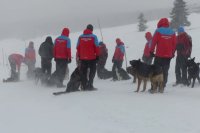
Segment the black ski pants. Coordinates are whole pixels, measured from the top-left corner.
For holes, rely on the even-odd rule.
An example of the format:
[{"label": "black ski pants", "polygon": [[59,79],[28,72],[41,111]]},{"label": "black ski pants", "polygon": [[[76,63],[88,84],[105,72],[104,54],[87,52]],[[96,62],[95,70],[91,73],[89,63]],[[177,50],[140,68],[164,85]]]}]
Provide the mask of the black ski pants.
[{"label": "black ski pants", "polygon": [[113,80],[118,80],[116,69],[117,68],[119,72],[122,67],[122,65],[123,61],[114,61],[113,64],[112,70]]},{"label": "black ski pants", "polygon": [[55,59],[56,65],[56,74],[57,82],[57,86],[63,85],[63,81],[66,73],[67,63],[68,63],[66,59]]},{"label": "black ski pants", "polygon": [[180,83],[187,84],[187,57],[182,55],[178,55],[176,58],[175,72],[176,76],[176,83]]},{"label": "black ski pants", "polygon": [[85,89],[85,90],[89,87],[93,87],[93,83],[96,72],[96,60],[81,60],[80,75],[81,73],[81,81],[83,89]]},{"label": "black ski pants", "polygon": [[164,77],[164,87],[165,87],[168,80],[168,70],[169,72],[171,58],[167,58],[155,57],[154,62],[155,65],[161,66],[163,71]]},{"label": "black ski pants", "polygon": [[51,75],[52,64],[51,60],[53,59],[45,58],[41,58],[41,65],[42,71],[45,75],[46,73],[48,77],[49,76]]}]

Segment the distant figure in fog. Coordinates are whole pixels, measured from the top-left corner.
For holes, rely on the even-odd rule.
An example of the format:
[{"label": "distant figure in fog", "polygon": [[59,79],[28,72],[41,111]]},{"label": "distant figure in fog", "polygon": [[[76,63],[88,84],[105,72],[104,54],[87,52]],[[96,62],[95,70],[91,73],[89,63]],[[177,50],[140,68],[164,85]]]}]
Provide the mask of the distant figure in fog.
[{"label": "distant figure in fog", "polygon": [[29,45],[25,50],[25,63],[28,67],[27,76],[27,78],[32,79],[33,79],[34,75],[34,72],[36,60],[36,55],[34,47],[34,43],[31,41],[30,40]]},{"label": "distant figure in fog", "polygon": [[52,65],[53,51],[53,42],[51,37],[49,35],[44,42],[40,45],[39,50],[39,54],[41,57],[41,66],[43,74],[45,74],[48,78],[51,74]]},{"label": "distant figure in fog", "polygon": [[11,76],[7,79],[3,79],[3,82],[16,82],[20,80],[20,72],[21,64],[24,60],[24,57],[20,54],[15,54],[16,53],[9,55],[9,56],[8,58],[11,69]]},{"label": "distant figure in fog", "polygon": [[143,55],[142,59],[144,62],[145,63],[150,65],[152,62],[153,57],[151,57],[150,52],[151,49],[152,35],[150,32],[146,32],[145,37],[147,41],[146,45],[145,46]]}]

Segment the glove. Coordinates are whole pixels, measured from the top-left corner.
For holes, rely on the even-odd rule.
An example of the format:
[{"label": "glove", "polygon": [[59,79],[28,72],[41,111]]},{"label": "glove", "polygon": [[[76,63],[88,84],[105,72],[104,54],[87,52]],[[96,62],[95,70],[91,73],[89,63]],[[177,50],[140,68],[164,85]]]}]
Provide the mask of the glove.
[{"label": "glove", "polygon": [[152,52],[150,52],[150,57],[155,57],[155,54]]},{"label": "glove", "polygon": [[97,63],[99,60],[99,56],[97,56],[96,59]]},{"label": "glove", "polygon": [[112,62],[113,64],[115,61],[113,57]]},{"label": "glove", "polygon": [[67,62],[70,63],[71,63],[71,59],[68,59]]},{"label": "glove", "polygon": [[173,59],[175,56],[175,54],[173,54],[172,57]]}]

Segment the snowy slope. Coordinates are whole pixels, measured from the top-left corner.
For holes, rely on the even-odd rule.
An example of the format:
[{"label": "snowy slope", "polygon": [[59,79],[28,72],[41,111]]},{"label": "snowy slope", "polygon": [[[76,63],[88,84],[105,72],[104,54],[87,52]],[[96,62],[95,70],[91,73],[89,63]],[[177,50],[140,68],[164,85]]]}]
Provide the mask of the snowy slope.
[{"label": "snowy slope", "polygon": [[[98,91],[88,92],[77,92],[55,97],[51,93],[65,89],[58,89],[54,87],[49,88],[38,85],[37,86],[31,81],[26,80],[25,73],[27,69],[26,66],[22,66],[21,82],[17,83],[12,83],[6,84],[0,83],[0,132],[3,133],[84,133],[167,133],[199,133],[200,131],[199,123],[200,115],[200,108],[199,104],[200,96],[200,88],[198,82],[194,88],[182,87],[184,86],[171,87],[175,80],[174,67],[175,58],[171,63],[169,74],[169,81],[164,94],[158,94],[152,95],[147,92],[143,93],[135,93],[132,91],[136,90],[136,84],[132,84],[132,80],[115,82],[108,80],[99,80],[96,76],[94,85],[98,88]],[[126,46],[127,56],[128,60],[141,58],[144,46],[145,45],[144,32],[138,33],[136,25],[128,25],[125,26],[103,29],[104,41],[107,45],[109,52],[109,58],[106,67],[111,70],[112,65],[111,60],[114,50],[116,37],[120,37],[124,42]],[[1,69],[0,74],[0,79],[7,77],[9,74],[9,66],[6,65],[7,62],[6,57],[13,52],[24,53],[24,49],[28,42],[21,40],[12,39],[8,40],[0,41],[1,56],[0,57],[0,65]],[[193,37],[193,48],[192,57],[195,56],[197,61],[200,62],[199,50],[200,48],[198,39],[200,30],[199,20],[200,16],[199,14],[193,14],[189,17],[193,25],[185,30]],[[72,40],[72,48],[73,58],[75,55],[75,48],[77,39],[80,33],[73,33],[69,35]],[[37,49],[45,37],[42,37],[33,39]],[[149,24],[149,31],[154,32],[157,21],[147,23]],[[69,66],[71,73],[75,67],[75,61],[74,59]],[[99,30],[95,30],[94,32],[101,39]],[[40,66],[40,59],[38,56],[37,66]],[[4,55],[4,63],[3,60],[2,55]],[[68,83],[67,79],[64,83]],[[125,69],[125,62],[123,66]],[[148,83],[148,89],[150,86]]]}]

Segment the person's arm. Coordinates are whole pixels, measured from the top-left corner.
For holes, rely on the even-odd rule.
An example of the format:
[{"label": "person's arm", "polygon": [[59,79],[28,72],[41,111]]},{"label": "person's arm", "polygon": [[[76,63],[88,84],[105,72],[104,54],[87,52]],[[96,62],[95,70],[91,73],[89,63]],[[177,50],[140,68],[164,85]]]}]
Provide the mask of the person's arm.
[{"label": "person's arm", "polygon": [[153,36],[150,50],[150,53],[154,53],[155,48],[158,42],[158,32],[156,31]]}]

